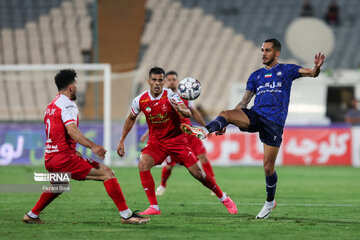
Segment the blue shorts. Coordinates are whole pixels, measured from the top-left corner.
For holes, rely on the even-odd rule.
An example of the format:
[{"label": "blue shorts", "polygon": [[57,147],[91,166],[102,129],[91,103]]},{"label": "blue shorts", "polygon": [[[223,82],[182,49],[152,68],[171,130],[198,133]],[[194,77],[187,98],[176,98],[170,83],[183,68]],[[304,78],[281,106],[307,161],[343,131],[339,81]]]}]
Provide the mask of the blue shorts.
[{"label": "blue shorts", "polygon": [[268,120],[257,113],[254,110],[250,109],[246,109],[244,108],[242,109],[248,117],[250,121],[250,126],[246,129],[242,128],[238,128],[242,131],[251,132],[259,132],[260,141],[268,145],[276,147],[280,147],[282,140],[283,128],[282,126],[278,124]]}]

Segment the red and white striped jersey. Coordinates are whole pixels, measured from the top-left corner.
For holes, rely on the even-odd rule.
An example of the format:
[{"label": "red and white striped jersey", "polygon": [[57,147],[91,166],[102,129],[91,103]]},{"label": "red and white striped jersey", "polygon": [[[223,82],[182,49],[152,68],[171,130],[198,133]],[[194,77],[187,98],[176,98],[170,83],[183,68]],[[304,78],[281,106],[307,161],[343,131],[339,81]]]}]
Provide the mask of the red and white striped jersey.
[{"label": "red and white striped jersey", "polygon": [[77,105],[66,96],[59,93],[54,100],[47,106],[45,113],[44,120],[46,136],[46,141],[45,145],[46,149],[45,154],[45,161],[59,154],[70,153],[76,152],[76,143],[69,135],[66,130],[65,125],[75,122],[78,126],[79,122]]},{"label": "red and white striped jersey", "polygon": [[141,94],[134,99],[132,105],[131,110],[132,114],[137,115],[142,111],[145,114],[149,130],[149,140],[160,140],[174,137],[182,134],[180,127],[180,117],[178,113],[172,106],[169,99],[173,99],[177,101],[177,103],[183,103],[178,94],[173,92],[169,89],[164,88],[162,93],[156,98],[151,95],[150,91],[146,91]]}]

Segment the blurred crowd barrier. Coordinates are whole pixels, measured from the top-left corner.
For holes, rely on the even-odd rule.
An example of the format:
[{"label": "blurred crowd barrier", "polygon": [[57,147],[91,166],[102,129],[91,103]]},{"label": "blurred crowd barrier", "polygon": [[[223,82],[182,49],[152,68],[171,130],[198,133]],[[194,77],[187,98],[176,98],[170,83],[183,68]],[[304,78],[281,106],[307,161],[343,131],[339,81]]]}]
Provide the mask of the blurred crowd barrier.
[{"label": "blurred crowd barrier", "polygon": [[[289,126],[284,129],[283,140],[278,156],[277,165],[316,165],[321,166],[334,165],[353,166],[360,167],[360,127],[343,126]],[[44,151],[45,133],[43,124],[39,123],[0,123],[0,166],[13,165],[44,165]],[[263,145],[260,141],[257,134],[251,134],[242,132],[234,127],[229,127],[225,135],[219,136],[213,135],[204,140],[208,156],[213,165],[224,166],[262,166],[263,152]],[[136,166],[142,149],[146,143],[140,143],[139,138],[147,129],[146,124],[137,124],[127,137],[126,144],[126,157],[120,158],[116,152],[116,147],[121,134],[123,123],[114,123],[112,126],[112,149],[106,154],[111,154],[111,166]],[[103,123],[82,123],[80,126],[81,131],[88,137],[98,144],[102,144],[103,140]],[[94,159],[101,162],[90,150],[78,145],[77,149],[84,157]]]}]

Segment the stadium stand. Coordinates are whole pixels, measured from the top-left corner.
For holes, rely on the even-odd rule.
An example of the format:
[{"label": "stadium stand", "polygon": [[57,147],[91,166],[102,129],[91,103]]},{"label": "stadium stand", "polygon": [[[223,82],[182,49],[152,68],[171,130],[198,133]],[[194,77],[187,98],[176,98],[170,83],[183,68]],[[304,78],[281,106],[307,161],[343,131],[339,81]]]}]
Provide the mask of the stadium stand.
[{"label": "stadium stand", "polygon": [[[223,22],[215,19],[213,15],[208,14],[204,14],[203,9],[199,7],[189,8],[184,8],[180,2],[167,0],[163,1],[151,0],[147,2],[147,8],[152,11],[150,20],[147,24],[142,39],[142,44],[147,45],[147,49],[143,57],[140,62],[140,68],[147,69],[155,65],[163,66],[167,70],[174,69],[179,72],[181,78],[190,75],[201,80],[203,92],[206,93],[201,95],[199,100],[207,110],[216,110],[226,107],[226,97],[229,93],[229,85],[233,82],[246,77],[252,69],[261,66],[260,58],[260,54],[254,54],[258,49],[252,42],[245,39],[244,35],[240,34],[235,34],[233,28],[224,26]],[[141,83],[147,74],[144,70],[143,75],[139,75],[137,81]],[[142,89],[147,89],[145,83]]]},{"label": "stadium stand", "polygon": [[[272,36],[276,37],[283,43],[285,43],[284,29],[294,20],[300,16],[302,7],[303,1],[291,0],[280,0],[274,1],[260,0],[256,1],[236,0],[219,1],[213,0],[173,0],[180,2],[184,7],[189,9],[199,7],[203,10],[205,14],[211,14],[218,20],[223,22],[225,26],[230,27],[237,33],[244,35],[246,39],[251,41],[257,46],[261,43],[263,39]],[[340,15],[340,26],[330,25],[336,37],[336,43],[334,52],[327,58],[326,67],[331,69],[342,68],[347,68],[351,69],[359,67],[360,63],[360,56],[353,50],[355,45],[360,39],[360,17],[356,10],[360,7],[360,1],[354,0],[338,0]],[[328,8],[332,0],[311,0],[314,12],[314,16],[320,19],[324,19]],[[294,58],[288,50],[286,44],[283,44],[282,58],[287,59]]]},{"label": "stadium stand", "polygon": [[[219,1],[215,0],[146,0],[147,18],[141,40],[141,50],[137,65],[140,73],[135,76],[135,88],[126,80],[117,81],[114,86],[117,88],[122,87],[123,93],[117,102],[124,102],[132,98],[131,94],[148,88],[144,82],[149,68],[156,65],[162,66],[167,70],[177,70],[181,78],[190,75],[199,79],[202,83],[203,93],[198,100],[209,113],[215,113],[227,107],[227,97],[232,83],[246,80],[249,74],[255,69],[262,66],[259,53],[259,46],[264,39],[270,36],[278,38],[283,44],[282,58],[288,62],[301,63],[292,56],[284,41],[284,31],[290,22],[300,16],[303,1],[291,0],[280,0],[274,1],[260,0],[256,1],[236,0]],[[88,54],[92,52],[92,9],[96,6],[92,0],[0,0],[0,64],[84,63],[89,60]],[[41,120],[44,106],[57,93],[52,81],[46,81],[53,78],[53,74],[29,73],[0,73],[0,120]],[[360,55],[354,50],[360,40],[360,16],[356,13],[360,5],[359,0],[338,0],[340,12],[340,26],[331,26],[336,38],[335,49],[331,56],[328,56],[325,68],[335,69],[340,68],[356,68],[360,66]],[[130,70],[136,67],[136,60],[127,61],[128,57],[116,58],[117,52],[109,45],[106,52],[114,52],[111,56],[100,58],[100,62],[111,62],[113,69],[125,69]],[[331,0],[313,0],[312,3],[315,17],[323,19]],[[126,56],[137,53],[137,41],[132,40],[132,45],[123,44],[130,52],[121,52]],[[118,117],[123,117],[128,105],[127,102],[114,110]],[[119,1],[119,8],[131,2]],[[137,15],[138,22],[143,20],[142,15]],[[107,39],[113,30],[107,29]],[[130,27],[138,29],[138,24]],[[24,76],[29,80],[23,82]],[[29,94],[36,90],[37,94]],[[137,5],[143,5],[142,1]],[[17,81],[21,77],[22,81]]]},{"label": "stadium stand", "polygon": [[[87,54],[92,51],[91,9],[93,6],[93,0],[0,0],[0,64],[30,64],[73,63],[84,63],[83,54]],[[46,81],[46,79],[53,79],[53,74],[48,75],[35,72],[3,73],[0,72],[0,86],[1,90],[0,103],[0,120],[38,120],[42,118],[44,106],[53,98],[57,91],[52,81]],[[77,86],[82,90],[86,86]],[[18,81],[21,77],[22,81]]]},{"label": "stadium stand", "polygon": [[[269,37],[277,37],[283,44],[281,59],[294,63],[303,63],[292,56],[284,41],[284,31],[290,22],[300,16],[303,1],[289,0],[281,0],[273,1],[261,0],[257,1],[235,0],[218,1],[214,0],[149,0],[146,5],[149,15],[141,41],[144,50],[140,58],[139,64],[140,68],[145,70],[155,65],[163,66],[167,70],[178,70],[180,78],[190,75],[199,79],[202,83],[203,93],[198,100],[208,112],[215,113],[222,109],[227,107],[227,99],[230,83],[238,81],[246,81],[250,73],[261,66],[259,47],[263,40]],[[325,68],[355,68],[360,66],[360,55],[354,51],[356,43],[360,41],[360,16],[354,11],[360,7],[360,1],[343,1],[338,1],[340,9],[340,26],[331,26],[336,38],[335,50],[327,59]],[[330,0],[313,0],[314,16],[323,20]],[[146,76],[146,71],[136,79],[139,84]],[[142,90],[146,89],[146,84],[142,84]]]}]

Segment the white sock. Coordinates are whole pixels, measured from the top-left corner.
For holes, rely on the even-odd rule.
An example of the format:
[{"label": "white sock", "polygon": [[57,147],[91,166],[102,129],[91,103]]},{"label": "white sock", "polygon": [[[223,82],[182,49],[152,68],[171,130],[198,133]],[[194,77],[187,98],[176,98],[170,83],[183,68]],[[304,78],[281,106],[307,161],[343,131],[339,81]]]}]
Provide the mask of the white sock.
[{"label": "white sock", "polygon": [[129,218],[132,214],[132,212],[129,208],[123,211],[119,211],[121,217],[125,219]]},{"label": "white sock", "polygon": [[149,205],[152,207],[159,211],[159,206],[157,205]]},{"label": "white sock", "polygon": [[267,201],[265,202],[266,206],[270,207],[273,206],[274,206],[275,202],[275,198],[273,201],[269,202]]},{"label": "white sock", "polygon": [[225,199],[226,201],[227,196],[228,197],[225,193],[226,192],[223,192],[223,196],[220,198],[219,199],[222,203]]},{"label": "white sock", "polygon": [[30,211],[26,214],[30,217],[33,218],[38,218],[39,215],[34,214],[32,211]]}]

